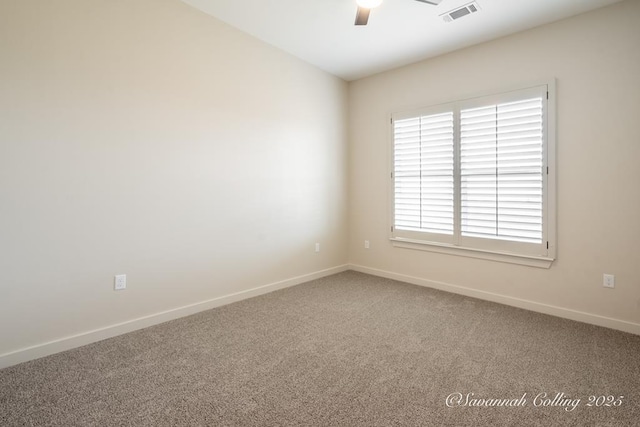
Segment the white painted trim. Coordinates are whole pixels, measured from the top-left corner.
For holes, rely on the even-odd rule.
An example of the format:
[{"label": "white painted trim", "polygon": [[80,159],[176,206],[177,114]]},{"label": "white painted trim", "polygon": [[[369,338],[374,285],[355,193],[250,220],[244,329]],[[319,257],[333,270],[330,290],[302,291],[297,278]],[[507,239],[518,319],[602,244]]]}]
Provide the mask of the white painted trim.
[{"label": "white painted trim", "polygon": [[554,259],[550,258],[530,256],[511,253],[500,252],[482,249],[457,246],[442,243],[432,242],[416,241],[404,238],[391,238],[392,246],[402,248],[427,251],[452,255],[483,259],[492,261],[516,264],[540,268],[544,268],[549,269]]},{"label": "white painted trim", "polygon": [[640,336],[640,324],[584,312],[522,299],[456,285],[421,278],[363,266],[351,264],[350,269],[355,271],[426,287],[498,303],[567,319],[635,334]]},{"label": "white painted trim", "polygon": [[269,284],[203,301],[130,320],[47,342],[0,355],[0,369],[82,346],[95,342],[158,324],[249,298],[265,294],[270,292],[289,287],[349,270],[348,264],[327,269]]}]

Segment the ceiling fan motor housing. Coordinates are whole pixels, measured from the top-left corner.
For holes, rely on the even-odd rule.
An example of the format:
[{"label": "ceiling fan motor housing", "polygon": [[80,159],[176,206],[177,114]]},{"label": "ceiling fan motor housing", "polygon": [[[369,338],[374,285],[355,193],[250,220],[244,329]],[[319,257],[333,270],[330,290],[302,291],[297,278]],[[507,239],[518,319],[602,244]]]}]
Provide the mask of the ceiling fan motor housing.
[{"label": "ceiling fan motor housing", "polygon": [[[358,7],[356,15],[355,24],[357,26],[363,26],[367,25],[371,9],[379,5],[382,0],[356,0]],[[432,5],[439,5],[443,0],[415,0],[417,1]]]}]

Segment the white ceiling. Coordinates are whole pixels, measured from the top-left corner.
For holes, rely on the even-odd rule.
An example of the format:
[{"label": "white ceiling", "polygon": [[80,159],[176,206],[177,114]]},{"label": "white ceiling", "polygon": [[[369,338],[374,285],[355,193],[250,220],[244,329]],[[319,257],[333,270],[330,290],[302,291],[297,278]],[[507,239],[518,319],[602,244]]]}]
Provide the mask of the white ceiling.
[{"label": "white ceiling", "polygon": [[438,7],[413,0],[384,0],[381,6],[372,10],[368,26],[353,26],[357,7],[354,0],[181,0],[237,28],[346,80],[353,80],[410,63],[517,32],[615,3],[622,0],[476,0],[481,11],[446,24],[438,15],[468,3],[472,0],[443,0]]}]

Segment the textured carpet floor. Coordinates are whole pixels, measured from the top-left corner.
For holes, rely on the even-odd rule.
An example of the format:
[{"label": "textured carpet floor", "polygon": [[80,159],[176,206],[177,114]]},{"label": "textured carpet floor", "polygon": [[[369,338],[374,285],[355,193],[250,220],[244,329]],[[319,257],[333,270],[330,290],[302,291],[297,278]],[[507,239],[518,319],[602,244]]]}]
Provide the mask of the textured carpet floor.
[{"label": "textured carpet floor", "polygon": [[[452,426],[515,425],[640,426],[640,337],[353,272],[346,272],[23,364],[0,371],[0,425],[113,426],[166,426],[199,425],[259,426]],[[519,406],[446,406],[447,396],[475,399],[526,399]],[[580,400],[573,410],[566,404]],[[555,398],[561,392],[567,399]],[[548,398],[535,397],[545,392]]]}]

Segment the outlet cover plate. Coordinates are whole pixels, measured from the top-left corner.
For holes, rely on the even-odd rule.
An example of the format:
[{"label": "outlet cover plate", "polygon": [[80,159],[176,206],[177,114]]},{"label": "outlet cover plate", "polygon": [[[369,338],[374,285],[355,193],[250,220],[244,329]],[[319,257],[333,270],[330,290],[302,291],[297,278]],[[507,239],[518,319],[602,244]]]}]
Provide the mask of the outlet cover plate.
[{"label": "outlet cover plate", "polygon": [[126,289],[126,275],[122,274],[124,275],[116,275],[114,278],[114,290],[122,290]]}]

